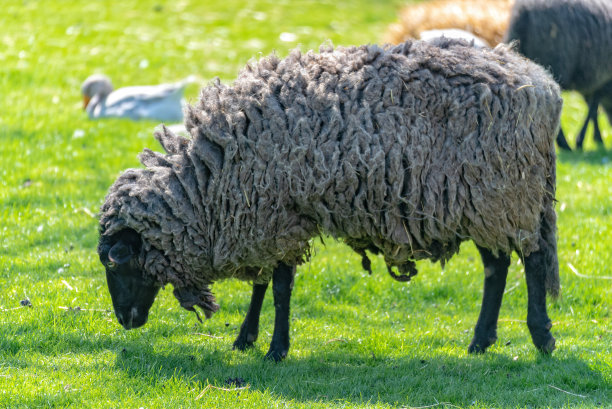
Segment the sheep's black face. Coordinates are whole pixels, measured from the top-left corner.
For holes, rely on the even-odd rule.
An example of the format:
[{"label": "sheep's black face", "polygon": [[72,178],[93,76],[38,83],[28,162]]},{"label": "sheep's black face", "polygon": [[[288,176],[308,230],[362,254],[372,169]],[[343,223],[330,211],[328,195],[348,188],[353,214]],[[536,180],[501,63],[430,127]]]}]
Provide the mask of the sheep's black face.
[{"label": "sheep's black face", "polygon": [[106,269],[107,282],[116,316],[120,324],[126,329],[138,328],[146,323],[150,309],[160,288],[161,287],[145,278],[137,261],[137,257],[142,246],[140,236],[136,232],[130,229],[126,229],[110,237],[101,237],[98,249],[100,260]]}]

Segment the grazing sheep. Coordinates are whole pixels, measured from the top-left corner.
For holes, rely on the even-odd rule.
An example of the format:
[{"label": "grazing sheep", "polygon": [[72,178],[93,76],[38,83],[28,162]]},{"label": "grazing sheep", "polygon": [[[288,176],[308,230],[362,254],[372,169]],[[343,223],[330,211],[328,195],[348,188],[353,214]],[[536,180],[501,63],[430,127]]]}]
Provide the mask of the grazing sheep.
[{"label": "grazing sheep", "polygon": [[535,346],[545,352],[552,352],[555,343],[546,311],[546,291],[556,295],[559,289],[556,241],[554,136],[557,132],[562,102],[558,86],[543,69],[503,47],[479,50],[464,41],[441,39],[436,42],[410,41],[389,49],[374,45],[346,48],[322,48],[320,54],[294,51],[282,61],[273,55],[245,68],[231,87],[217,82],[203,89],[199,104],[187,110],[186,125],[192,139],[175,136],[165,128],[155,135],[168,154],[145,150],[140,157],[146,168],[126,170],[111,187],[100,212],[99,257],[106,269],[109,289],[118,320],[127,329],[143,325],[160,286],[171,283],[180,305],[193,312],[198,305],[209,318],[218,308],[209,286],[220,279],[235,278],[254,282],[251,305],[234,345],[237,350],[252,346],[257,337],[260,310],[268,282],[272,279],[276,317],[268,358],[281,360],[289,349],[289,303],[296,265],[308,259],[311,238],[324,234],[343,239],[363,257],[363,268],[371,269],[365,250],[382,254],[392,276],[404,282],[416,273],[415,260],[423,259],[444,262],[457,252],[462,241],[473,240],[481,252],[486,275],[482,310],[469,351],[483,351],[496,340],[496,325],[512,251],[516,251],[524,261],[529,295],[528,324]]},{"label": "grazing sheep", "polygon": [[390,25],[385,34],[385,41],[394,44],[400,43],[410,38],[420,38],[422,32],[434,29],[461,29],[474,34],[492,46],[499,44],[502,40],[507,28],[513,0],[436,0],[407,5],[399,12],[399,22]]},{"label": "grazing sheep", "polygon": [[[588,122],[592,120],[594,124],[596,141],[602,144],[597,118],[597,110],[601,99],[612,97],[612,2],[608,0],[517,0],[512,12],[511,19],[505,41],[518,41],[518,51],[527,57],[548,68],[563,89],[575,90],[582,94],[588,105],[588,112],[586,120],[577,138],[576,147],[581,150]],[[570,149],[561,129],[556,140],[561,148]]]}]

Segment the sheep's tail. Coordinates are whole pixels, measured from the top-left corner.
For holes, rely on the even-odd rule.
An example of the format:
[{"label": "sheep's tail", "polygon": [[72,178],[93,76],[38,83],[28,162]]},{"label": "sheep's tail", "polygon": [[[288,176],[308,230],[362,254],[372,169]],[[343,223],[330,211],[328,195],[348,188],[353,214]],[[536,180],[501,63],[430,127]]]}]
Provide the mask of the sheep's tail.
[{"label": "sheep's tail", "polygon": [[541,237],[540,242],[540,250],[544,253],[545,267],[545,286],[547,293],[554,297],[558,296],[560,292],[560,283],[559,268],[557,248],[556,221],[556,216],[552,204],[542,214],[540,230]]},{"label": "sheep's tail", "polygon": [[560,292],[560,284],[559,267],[557,247],[557,232],[556,215],[554,207],[555,202],[556,182],[556,158],[553,141],[550,148],[551,152],[548,156],[548,168],[550,172],[547,178],[546,185],[546,192],[544,200],[544,209],[541,215],[539,246],[544,255],[545,267],[545,286],[547,293],[554,297],[558,296]]}]

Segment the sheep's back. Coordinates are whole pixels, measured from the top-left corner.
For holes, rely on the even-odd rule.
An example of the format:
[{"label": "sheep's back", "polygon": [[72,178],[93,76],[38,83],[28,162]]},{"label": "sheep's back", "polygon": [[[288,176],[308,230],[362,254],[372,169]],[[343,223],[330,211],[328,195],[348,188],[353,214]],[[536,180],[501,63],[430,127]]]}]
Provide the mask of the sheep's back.
[{"label": "sheep's back", "polygon": [[520,58],[507,53],[478,53],[468,47],[454,45],[445,49],[414,45],[410,49],[398,47],[378,63],[370,63],[366,69],[344,74],[310,96],[319,100],[322,89],[329,89],[329,109],[313,111],[308,123],[321,123],[321,127],[298,133],[315,142],[305,157],[289,162],[285,172],[295,187],[292,194],[301,211],[313,219],[329,234],[368,244],[367,248],[380,250],[391,264],[400,265],[412,258],[448,259],[457,250],[462,240],[471,239],[482,246],[506,252],[517,250],[526,255],[537,248],[540,220],[546,195],[550,177],[554,178],[554,138],[561,104],[557,88],[546,74]]},{"label": "sheep's back", "polygon": [[445,259],[457,251],[460,241],[468,239],[496,251],[520,250],[526,255],[537,248],[538,228],[544,202],[552,202],[554,182],[554,140],[561,104],[558,87],[540,67],[504,49],[479,51],[459,41],[441,41],[437,46],[412,41],[391,49],[369,46],[354,48],[323,49],[320,54],[294,52],[283,61],[273,56],[250,65],[231,87],[218,84],[203,90],[201,101],[188,125],[194,138],[191,149],[210,151],[212,143],[220,152],[216,171],[220,188],[217,205],[231,210],[218,220],[236,220],[237,211],[242,222],[217,226],[238,241],[240,249],[224,250],[227,254],[240,254],[242,264],[268,266],[275,256],[291,262],[303,256],[309,238],[321,231],[332,236],[367,243],[367,248],[381,251],[390,263],[399,264],[413,258]]}]

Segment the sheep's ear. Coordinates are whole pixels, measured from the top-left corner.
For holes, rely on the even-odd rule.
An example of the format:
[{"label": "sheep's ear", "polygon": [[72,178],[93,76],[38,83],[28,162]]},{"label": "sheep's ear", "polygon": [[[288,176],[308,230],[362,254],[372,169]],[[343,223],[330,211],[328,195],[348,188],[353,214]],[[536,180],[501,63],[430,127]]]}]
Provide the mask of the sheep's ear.
[{"label": "sheep's ear", "polygon": [[124,243],[123,240],[118,241],[110,250],[108,254],[109,260],[115,263],[120,264],[126,263],[134,254],[132,248]]},{"label": "sheep's ear", "polygon": [[109,251],[108,256],[109,260],[118,264],[126,263],[132,257],[140,251],[141,242],[139,234],[130,229],[127,229],[122,231],[119,235],[118,241],[113,245]]}]

